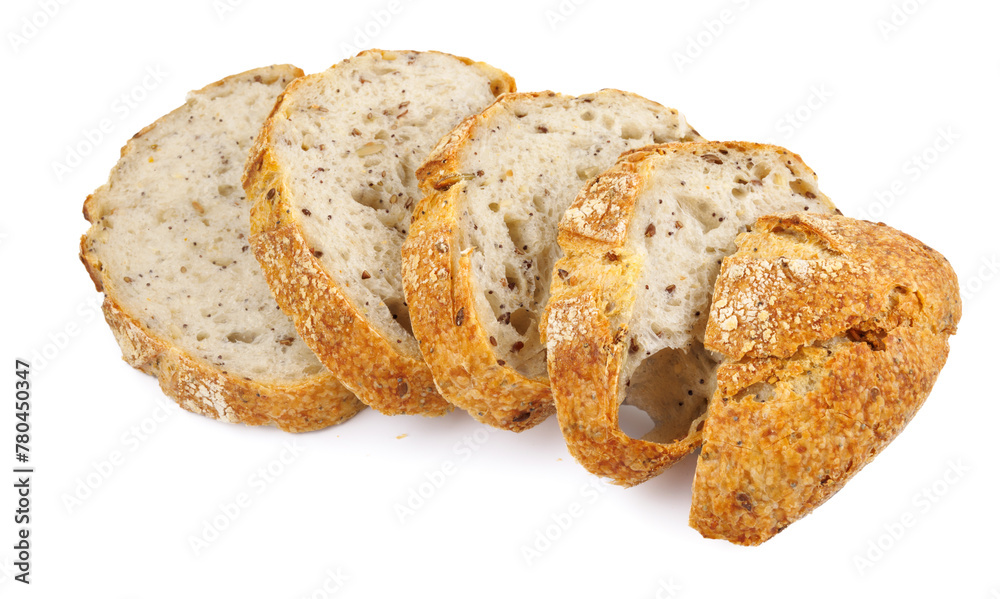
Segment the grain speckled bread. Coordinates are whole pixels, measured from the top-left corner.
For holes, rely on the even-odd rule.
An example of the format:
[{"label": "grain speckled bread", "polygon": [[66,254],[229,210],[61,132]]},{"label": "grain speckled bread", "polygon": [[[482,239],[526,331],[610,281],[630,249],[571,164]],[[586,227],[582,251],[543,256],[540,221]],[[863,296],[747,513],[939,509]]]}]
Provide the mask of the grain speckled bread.
[{"label": "grain speckled bread", "polygon": [[[560,222],[559,243],[566,254],[554,267],[551,298],[544,316],[549,371],[559,422],[571,454],[590,471],[622,485],[634,485],[655,476],[698,446],[709,398],[714,390],[717,359],[702,346],[713,286],[723,258],[736,250],[734,239],[761,215],[777,211],[833,212],[836,208],[818,189],[815,175],[796,154],[779,147],[747,143],[705,143],[656,145],[625,154],[611,169],[588,183]],[[632,438],[618,426],[621,404],[645,411],[653,425],[641,438]]]},{"label": "grain speckled bread", "polygon": [[811,214],[767,215],[738,241],[739,251],[725,260],[714,293],[704,344],[726,357],[718,369],[718,387],[709,407],[695,479],[690,524],[705,536],[750,545],[762,543],[827,500],[901,432],[924,401],[949,353],[948,337],[954,334],[962,312],[956,275],[944,257],[919,241],[884,224]]},{"label": "grain speckled bread", "polygon": [[480,114],[467,119],[439,144],[417,175],[425,195],[415,213],[412,229],[403,248],[403,276],[413,329],[442,395],[480,421],[499,428],[518,431],[532,427],[553,412],[545,355],[537,327],[548,296],[550,271],[560,252],[556,240],[558,221],[588,179],[612,164],[623,151],[658,142],[702,139],[678,112],[633,94],[616,90],[605,90],[575,98],[550,92],[507,94]]},{"label": "grain speckled bread", "polygon": [[98,290],[105,293],[104,314],[129,364],[158,378],[163,391],[186,409],[225,421],[257,425],[273,423],[284,430],[298,432],[321,428],[344,421],[364,406],[327,371],[297,336],[292,321],[279,310],[249,249],[249,210],[240,185],[241,168],[260,127],[281,90],[301,73],[300,69],[285,65],[261,68],[229,77],[189,94],[186,104],[137,133],[125,146],[108,182],[85,200],[84,215],[93,225],[81,241],[81,258]]},{"label": "grain speckled bread", "polygon": [[496,96],[514,89],[514,81],[505,73],[483,63],[436,52],[394,52],[371,49],[324,72],[298,79],[282,94],[260,136],[244,171],[244,186],[253,202],[251,246],[281,307],[294,318],[298,331],[324,364],[365,403],[387,414],[441,415],[452,408],[439,394],[411,331],[401,280],[400,248],[410,226],[411,211],[421,196],[414,172],[441,137],[466,117],[491,104]]}]

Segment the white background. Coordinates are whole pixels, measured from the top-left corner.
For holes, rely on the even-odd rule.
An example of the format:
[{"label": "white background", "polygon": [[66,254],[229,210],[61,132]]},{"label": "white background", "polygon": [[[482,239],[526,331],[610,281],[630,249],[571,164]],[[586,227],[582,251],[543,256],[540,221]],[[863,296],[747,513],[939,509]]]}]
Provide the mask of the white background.
[{"label": "white background", "polygon": [[[850,0],[823,3],[788,0],[471,2],[399,0],[400,11],[386,19],[389,0],[327,2],[243,0],[147,2],[5,0],[2,9],[3,216],[0,225],[3,390],[0,417],[0,597],[201,597],[584,596],[639,597],[1000,597],[998,496],[996,311],[1000,291],[997,170],[999,42],[997,2],[980,1]],[[230,74],[270,63],[290,62],[314,73],[352,53],[344,44],[395,49],[438,49],[483,60],[512,73],[522,91],[550,89],[577,95],[608,86],[630,90],[681,110],[707,139],[775,141],[801,154],[845,214],[882,220],[930,244],[950,258],[962,285],[965,312],[946,367],[924,408],[897,440],[829,502],[760,548],[743,548],[704,539],[686,526],[695,456],[647,484],[627,490],[600,485],[569,457],[553,418],[523,435],[483,430],[462,412],[438,419],[383,416],[369,410],[340,427],[299,436],[212,421],[168,407],[154,380],[128,367],[96,309],[100,299],[76,257],[83,198],[104,181],[123,143],[136,131],[183,102],[185,93]],[[32,563],[31,587],[13,581],[13,358],[34,356]],[[396,510],[422,482],[444,478],[412,516],[401,521]],[[214,519],[227,527],[198,555],[189,543]],[[223,508],[242,493],[250,502],[228,523]],[[559,534],[530,564],[522,548]],[[66,173],[56,167],[74,147],[83,155]],[[296,443],[298,456],[281,466],[282,449]],[[279,474],[268,483],[255,472],[270,467]],[[106,118],[111,128],[97,141],[93,131]],[[436,474],[448,460],[455,466],[451,475]],[[583,515],[564,516],[575,502]]]}]

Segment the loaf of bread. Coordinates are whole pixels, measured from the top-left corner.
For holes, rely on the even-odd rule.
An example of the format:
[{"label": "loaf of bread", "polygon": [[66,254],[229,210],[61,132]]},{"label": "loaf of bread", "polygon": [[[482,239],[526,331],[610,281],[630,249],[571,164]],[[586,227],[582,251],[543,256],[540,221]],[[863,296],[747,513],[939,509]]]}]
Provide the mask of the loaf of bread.
[{"label": "loaf of bread", "polygon": [[441,415],[452,408],[439,394],[411,331],[401,277],[400,248],[410,227],[411,213],[420,196],[415,171],[438,140],[468,115],[479,112],[501,94],[515,89],[510,76],[485,64],[437,52],[395,52],[371,50],[344,61],[322,73],[297,79],[281,96],[259,137],[244,172],[244,186],[253,203],[251,246],[281,307],[293,317],[299,332],[320,359],[365,403],[387,414]]},{"label": "loaf of bread", "polygon": [[[442,53],[369,50],[313,76],[285,64],[233,75],[190,94],[186,104],[135,134],[108,179],[83,205],[90,228],[81,240],[80,256],[98,290],[105,292],[103,311],[127,363],[158,378],[163,391],[188,410],[222,420],[305,432],[343,422],[367,404],[386,414],[442,415],[458,405],[482,423],[517,432],[532,427],[554,412],[571,454],[589,471],[625,486],[646,482],[700,446],[689,523],[704,536],[744,545],[761,544],[827,500],[901,432],[923,403],[944,364],[962,312],[956,276],[943,255],[889,226],[842,217],[800,157],[780,147],[742,142],[705,142],[676,110],[616,89],[575,97],[548,92],[516,94],[513,78],[489,65]],[[646,429],[622,428],[624,410],[645,414]]]},{"label": "loaf of bread", "polygon": [[544,348],[537,328],[549,294],[549,277],[560,252],[556,240],[558,221],[587,180],[611,165],[623,151],[654,143],[701,139],[679,112],[625,91],[605,90],[575,98],[550,92],[507,94],[479,115],[469,118],[443,140],[416,174],[426,196],[418,205],[412,228],[403,249],[403,277],[413,330],[442,395],[480,421],[499,428],[521,431],[538,423],[553,412]]},{"label": "loaf of bread", "polygon": [[241,169],[259,129],[279,93],[302,72],[286,65],[262,68],[231,76],[190,94],[186,104],[142,130],[126,144],[108,182],[85,200],[84,215],[93,225],[81,241],[81,257],[99,291],[105,292],[104,313],[128,363],[158,378],[163,391],[188,410],[226,421],[258,425],[273,423],[287,431],[308,431],[335,424],[355,414],[363,405],[326,370],[296,334],[292,321],[279,310],[249,249],[249,209],[240,184]]},{"label": "loaf of bread", "polygon": [[945,258],[921,242],[886,225],[810,213],[765,216],[738,240],[739,252],[725,259],[714,290],[704,346],[724,356],[703,432],[703,445],[696,472],[690,522],[703,535],[743,544],[760,544],[824,502],[897,436],[925,400],[949,353],[948,337],[954,334],[962,312],[956,275]]},{"label": "loaf of bread", "polygon": [[[778,147],[746,143],[669,143],[624,154],[612,168],[587,184],[560,222],[559,243],[566,255],[556,263],[545,326],[549,373],[561,429],[573,456],[592,472],[623,485],[634,485],[658,474],[699,445],[708,402],[714,391],[717,358],[702,346],[713,287],[723,259],[737,249],[733,240],[760,216],[777,211],[833,212],[836,208],[818,188],[815,174],[793,153]],[[619,428],[619,406],[632,406],[646,413],[654,426],[640,438],[632,438]]]}]

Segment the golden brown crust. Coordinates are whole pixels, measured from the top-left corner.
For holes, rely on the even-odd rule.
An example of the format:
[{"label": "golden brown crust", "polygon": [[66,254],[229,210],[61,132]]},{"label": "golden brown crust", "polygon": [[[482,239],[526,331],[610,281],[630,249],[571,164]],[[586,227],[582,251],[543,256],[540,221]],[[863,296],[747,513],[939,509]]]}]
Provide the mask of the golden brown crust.
[{"label": "golden brown crust", "polygon": [[[437,391],[429,368],[422,358],[403,355],[393,342],[372,326],[324,269],[303,236],[291,208],[291,191],[283,177],[281,167],[270,148],[285,97],[307,81],[308,76],[294,82],[282,93],[256,141],[246,165],[243,184],[251,203],[251,245],[281,308],[293,318],[300,335],[323,363],[330,369],[367,404],[386,414],[442,415],[454,409]],[[488,73],[493,81],[494,93],[502,93],[515,85],[507,74],[488,65],[460,57],[455,57]],[[370,50],[361,53],[387,53],[382,50]]]},{"label": "golden brown crust", "polygon": [[479,421],[498,428],[519,432],[535,426],[554,412],[548,383],[526,377],[496,358],[489,340],[489,335],[476,310],[470,262],[468,256],[458,256],[457,217],[454,211],[455,199],[465,187],[461,174],[456,171],[463,148],[476,129],[512,100],[528,97],[557,96],[554,92],[504,94],[480,114],[469,116],[438,143],[415,174],[425,195],[415,210],[410,232],[403,247],[403,279],[413,330],[425,359],[433,371],[442,394],[452,403],[467,411]]},{"label": "golden brown crust", "polygon": [[[760,240],[757,253],[762,258],[775,254],[771,260],[730,259],[713,301],[712,315],[706,331],[706,345],[737,360],[743,357],[788,357],[803,345],[830,338],[850,328],[863,328],[859,323],[870,323],[870,327],[898,326],[898,322],[878,322],[890,316],[912,319],[922,311],[929,321],[953,331],[959,308],[946,298],[926,290],[946,288],[953,274],[939,265],[947,260],[915,239],[886,226],[845,219],[823,219],[805,215],[770,216],[759,219],[752,241]],[[889,301],[908,301],[887,315]],[[835,281],[844,285],[833,294],[828,286]],[[808,252],[804,259],[792,259],[804,251]],[[922,283],[922,291],[910,281]],[[762,297],[767,305],[756,305]],[[782,296],[773,292],[782,288]]]},{"label": "golden brown crust", "polygon": [[[516,431],[527,429],[549,416],[553,412],[548,385],[522,376],[498,361],[490,348],[489,336],[475,308],[469,256],[454,256],[458,243],[453,226],[454,221],[452,196],[460,192],[460,185],[451,189],[425,198],[418,206],[403,253],[404,290],[411,308],[411,324],[418,337],[424,358],[433,371],[447,375],[438,377],[438,384],[443,395],[482,422],[500,428]],[[500,404],[493,399],[500,394],[517,396],[520,402],[512,404]],[[461,352],[448,351],[452,348],[462,348]]]},{"label": "golden brown crust", "polygon": [[370,406],[386,414],[416,414],[434,417],[448,413],[453,408],[437,392],[429,370],[424,362],[399,354],[389,343],[358,311],[320,266],[298,228],[292,224],[275,228],[264,228],[251,235],[251,247],[282,309],[294,319],[298,333],[323,363],[337,365],[337,374],[346,385],[358,385],[356,392]]},{"label": "golden brown crust", "polygon": [[253,425],[274,424],[287,432],[306,432],[341,423],[365,407],[327,371],[294,384],[270,384],[237,376],[205,363],[152,334],[114,301],[110,296],[106,296],[103,306],[105,317],[123,352],[123,359],[132,366],[158,378],[162,391],[187,410],[226,422]]},{"label": "golden brown crust", "polygon": [[690,522],[703,535],[742,544],[760,544],[824,502],[903,430],[926,398],[948,355],[948,336],[954,333],[961,314],[957,278],[942,255],[916,240],[887,226],[840,217],[801,214],[764,216],[739,243],[740,251],[725,260],[716,286],[705,345],[726,355],[718,371],[719,387],[710,404],[695,482]]},{"label": "golden brown crust", "polygon": [[493,103],[478,114],[468,116],[448,134],[440,140],[415,173],[421,188],[428,197],[436,191],[446,191],[461,180],[461,173],[456,170],[460,164],[460,156],[469,138],[473,136],[476,128],[488,122],[496,112],[501,111],[511,102],[527,98],[556,97],[560,94],[551,91],[537,92],[514,92],[513,87],[504,94],[498,97]]},{"label": "golden brown crust", "polygon": [[[417,206],[409,235],[403,248],[403,280],[414,332],[441,391],[450,402],[466,410],[479,421],[498,428],[519,432],[538,424],[555,411],[548,380],[526,377],[497,357],[490,344],[488,329],[481,323],[475,304],[474,280],[468,256],[458,256],[458,218],[454,207],[470,175],[461,172],[462,154],[478,129],[489,126],[496,113],[506,110],[510,104],[529,98],[553,98],[562,96],[552,91],[506,93],[479,114],[468,117],[438,143],[416,173],[425,197]],[[622,94],[638,97],[631,93],[612,90]],[[643,98],[652,105],[659,105]]]},{"label": "golden brown crust", "polygon": [[[93,251],[88,248],[88,235],[81,236],[79,257],[95,287],[96,291],[100,292],[104,292],[103,279],[100,273],[100,264],[98,259],[94,256]],[[88,222],[93,222],[85,209],[84,215]],[[89,201],[91,196],[87,196]]]},{"label": "golden brown crust", "polygon": [[[567,212],[560,224],[559,243],[567,255],[556,264],[552,285],[552,296],[543,318],[549,373],[560,426],[571,454],[591,472],[625,486],[639,484],[660,473],[698,446],[701,433],[695,428],[687,436],[672,443],[657,443],[631,438],[619,429],[619,375],[627,348],[626,337],[611,320],[618,314],[629,311],[634,300],[633,287],[643,264],[625,249],[628,226],[645,180],[643,160],[636,158],[652,154],[648,151],[618,162],[613,168],[591,181]],[[610,255],[615,258],[597,263],[590,257]]]},{"label": "golden brown crust", "polygon": [[[516,91],[516,84],[514,78],[507,73],[485,62],[477,61],[467,57],[433,50],[416,51],[412,50],[398,50],[368,49],[359,52],[356,57],[368,54],[378,54],[385,58],[394,58],[401,54],[412,54],[416,53],[441,55],[456,59],[468,66],[474,66],[488,75],[491,80],[491,93],[495,96],[499,96],[505,93]],[[335,63],[331,68],[337,67]]]},{"label": "golden brown crust", "polygon": [[[342,292],[317,259],[295,223],[288,202],[288,191],[267,145],[262,143],[252,155],[243,180],[248,197],[252,200],[250,244],[279,306],[292,317],[300,336],[324,364],[335,367],[337,375],[349,388],[353,387],[366,404],[387,414],[419,414],[433,416],[448,413],[452,408],[437,392],[427,365],[420,360],[401,355],[363,316]],[[266,140],[269,136],[265,130],[257,140]]]},{"label": "golden brown crust", "polygon": [[[101,261],[91,243],[91,236],[103,215],[96,209],[99,190],[86,198],[83,210],[84,217],[94,225],[80,241],[80,257],[97,290],[105,293],[103,308],[104,315],[123,352],[123,359],[132,366],[158,378],[163,391],[185,409],[227,422],[261,425],[274,424],[286,432],[301,432],[315,430],[340,423],[365,407],[327,371],[294,383],[252,380],[229,373],[190,355],[146,328],[118,303],[114,281],[106,281]],[[166,116],[135,133],[132,139],[140,138],[153,130]],[[240,73],[211,84],[204,89],[220,85],[247,74]],[[124,157],[134,150],[131,141],[122,148],[120,156]],[[292,69],[293,76],[302,76],[302,70]]]},{"label": "golden brown crust", "polygon": [[635,298],[633,288],[642,266],[625,246],[634,207],[653,166],[652,158],[684,152],[703,153],[724,150],[747,153],[764,150],[782,152],[797,169],[813,173],[798,156],[778,147],[744,142],[705,142],[647,146],[622,154],[616,165],[588,185],[568,210],[560,223],[559,242],[566,255],[555,266],[551,298],[541,326],[548,351],[548,367],[560,425],[571,453],[587,470],[626,486],[636,485],[659,474],[701,444],[701,417],[694,420],[686,435],[668,444],[629,438],[618,426],[619,375],[623,358],[628,349],[627,322],[617,326],[612,322],[618,314],[629,313]]},{"label": "golden brown crust", "polygon": [[550,321],[560,334],[550,333],[548,361],[560,427],[571,454],[592,473],[610,478],[613,482],[625,486],[637,485],[659,474],[696,448],[701,439],[697,430],[673,443],[657,443],[630,438],[620,430],[618,419],[618,380],[623,356],[627,350],[617,330],[613,330],[604,308],[607,303],[602,290],[580,287],[551,302]]}]

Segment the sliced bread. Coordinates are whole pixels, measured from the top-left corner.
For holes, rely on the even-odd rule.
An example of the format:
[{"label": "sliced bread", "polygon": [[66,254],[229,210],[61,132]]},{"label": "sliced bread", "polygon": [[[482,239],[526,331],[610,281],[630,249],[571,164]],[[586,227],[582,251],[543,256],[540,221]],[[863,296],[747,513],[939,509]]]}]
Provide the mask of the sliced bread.
[{"label": "sliced bread", "polygon": [[413,329],[442,394],[483,423],[517,432],[535,425],[554,411],[546,370],[545,348],[540,341],[538,323],[548,297],[550,270],[560,254],[556,241],[558,220],[588,179],[611,165],[623,151],[653,143],[701,139],[680,113],[644,98],[617,90],[605,90],[576,98],[551,92],[507,94],[479,115],[469,118],[440,143],[417,174],[426,196],[418,206],[413,225],[403,249],[403,274]]},{"label": "sliced bread", "polygon": [[158,378],[163,391],[188,410],[226,421],[257,425],[273,423],[288,432],[314,430],[344,421],[364,406],[326,370],[297,335],[291,320],[279,310],[249,249],[249,210],[240,185],[240,171],[259,129],[280,92],[302,72],[296,68],[284,65],[257,69],[226,78],[190,94],[186,104],[142,130],[126,144],[108,182],[87,198],[83,215],[93,224],[81,241],[81,257],[99,291],[105,292],[104,313],[128,363]]},{"label": "sliced bread", "polygon": [[949,353],[948,337],[955,333],[962,312],[957,277],[945,258],[919,241],[888,226],[836,216],[824,216],[808,213],[764,216],[738,242],[739,252],[725,259],[714,292],[704,344],[725,357],[718,370],[718,387],[708,409],[694,484],[690,524],[705,536],[751,546],[762,543],[827,500],[899,434],[926,399]]},{"label": "sliced bread", "polygon": [[415,172],[437,141],[469,114],[477,113],[515,85],[508,75],[485,64],[437,52],[397,52],[370,50],[320,73],[296,80],[281,96],[259,137],[244,171],[244,186],[253,202],[251,246],[281,307],[293,317],[300,334],[328,368],[365,403],[387,414],[441,415],[452,406],[440,396],[409,327],[409,317],[401,280],[400,249],[410,226],[411,211],[420,197]]},{"label": "sliced bread", "polygon": [[[778,147],[745,143],[679,143],[646,148],[623,155],[616,165],[589,183],[560,222],[559,244],[566,254],[555,266],[545,328],[549,371],[559,422],[571,453],[590,471],[622,485],[634,485],[656,475],[698,446],[708,402],[714,391],[718,358],[702,346],[713,287],[724,257],[736,251],[735,238],[760,216],[777,211],[835,212],[835,206],[818,189],[815,174],[793,153]],[[619,427],[619,409],[623,404],[644,412],[653,426],[639,438],[631,437]]]}]

